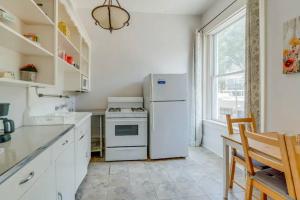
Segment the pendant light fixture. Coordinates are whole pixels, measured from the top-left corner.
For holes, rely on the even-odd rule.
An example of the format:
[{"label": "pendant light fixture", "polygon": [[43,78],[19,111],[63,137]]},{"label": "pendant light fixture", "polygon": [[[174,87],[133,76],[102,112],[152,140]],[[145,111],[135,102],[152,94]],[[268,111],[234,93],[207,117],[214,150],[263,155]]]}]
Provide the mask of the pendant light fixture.
[{"label": "pendant light fixture", "polygon": [[96,25],[97,25],[104,29],[108,30],[112,33],[113,30],[118,30],[124,27],[125,26],[129,26],[130,15],[128,11],[121,7],[121,6],[118,0],[115,0],[115,5],[113,5],[113,0],[105,0],[103,4],[100,6],[94,8],[91,13]]}]

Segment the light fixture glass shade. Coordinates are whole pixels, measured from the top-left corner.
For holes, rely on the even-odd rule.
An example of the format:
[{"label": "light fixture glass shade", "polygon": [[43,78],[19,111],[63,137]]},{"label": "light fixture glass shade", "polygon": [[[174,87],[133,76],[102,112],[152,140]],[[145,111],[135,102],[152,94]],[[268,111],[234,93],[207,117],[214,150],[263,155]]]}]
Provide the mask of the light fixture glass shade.
[{"label": "light fixture glass shade", "polygon": [[93,9],[92,14],[92,16],[96,22],[95,23],[104,29],[108,29],[112,32],[113,30],[117,30],[129,25],[130,16],[128,12],[124,9],[122,7],[109,4],[110,5],[105,5],[99,6]]}]

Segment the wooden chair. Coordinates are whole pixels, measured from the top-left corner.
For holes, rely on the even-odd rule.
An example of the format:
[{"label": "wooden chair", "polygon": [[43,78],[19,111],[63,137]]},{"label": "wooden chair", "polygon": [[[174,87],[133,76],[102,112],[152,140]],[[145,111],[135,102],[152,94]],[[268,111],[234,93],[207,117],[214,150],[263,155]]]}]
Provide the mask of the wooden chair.
[{"label": "wooden chair", "polygon": [[300,200],[300,135],[296,136],[296,135],[291,136],[287,135],[285,136],[286,142],[289,158],[290,164],[293,178],[294,186],[297,198],[297,200]]},{"label": "wooden chair", "polygon": [[[246,164],[245,159],[243,153],[238,152],[237,150],[233,148],[232,151],[231,163],[230,170],[230,177],[229,188],[232,189],[234,183],[240,187],[244,189],[247,189],[242,184],[235,180],[235,175],[236,163],[238,163],[242,165],[246,168]],[[233,125],[242,123],[248,125],[251,131],[256,132],[256,124],[255,119],[252,114],[247,118],[232,118],[231,115],[226,115],[227,125],[228,134],[230,135],[234,134],[234,130]],[[260,170],[265,168],[266,166],[258,162],[254,161],[254,166],[255,170]]]},{"label": "wooden chair", "polygon": [[[288,156],[284,135],[279,133],[273,133],[259,134],[251,132],[245,130],[245,125],[241,124],[240,123],[239,128],[244,151],[248,174],[247,179],[247,183],[245,197],[246,200],[252,200],[253,187],[254,187],[261,191],[261,199],[266,200],[268,196],[275,200],[279,200],[296,199],[295,194],[294,186]],[[253,161],[254,159],[262,163],[271,167],[270,168],[255,172],[253,165]],[[280,159],[271,155],[278,152],[281,158]],[[268,149],[271,152],[267,152]]]}]

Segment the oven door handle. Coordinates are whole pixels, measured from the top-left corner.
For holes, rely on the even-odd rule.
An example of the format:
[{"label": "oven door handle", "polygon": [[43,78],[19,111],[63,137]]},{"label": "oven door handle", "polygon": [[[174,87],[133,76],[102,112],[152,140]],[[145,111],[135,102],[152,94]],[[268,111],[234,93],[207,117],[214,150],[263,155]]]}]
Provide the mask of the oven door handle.
[{"label": "oven door handle", "polygon": [[134,124],[139,123],[147,122],[147,118],[146,117],[144,118],[120,118],[117,119],[113,118],[106,118],[107,123],[108,122],[115,123],[126,122]]}]

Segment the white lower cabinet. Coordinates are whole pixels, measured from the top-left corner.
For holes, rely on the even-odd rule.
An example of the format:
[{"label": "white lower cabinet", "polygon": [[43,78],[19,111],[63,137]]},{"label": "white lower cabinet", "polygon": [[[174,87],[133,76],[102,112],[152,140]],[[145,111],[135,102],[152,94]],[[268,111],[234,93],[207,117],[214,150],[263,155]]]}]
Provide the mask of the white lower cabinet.
[{"label": "white lower cabinet", "polygon": [[54,200],[56,199],[55,180],[55,170],[54,165],[51,165],[48,169],[37,181],[25,194],[21,199],[22,200]]},{"label": "white lower cabinet", "polygon": [[74,162],[75,164],[74,157],[74,143],[70,143],[64,152],[62,152],[56,160],[55,162],[56,178],[56,182],[57,200],[74,200],[75,198],[75,176],[74,178],[75,171],[75,167]]},{"label": "white lower cabinet", "polygon": [[44,172],[48,169],[51,164],[51,151],[52,150],[48,149],[47,150],[43,152],[38,156],[29,162],[22,168],[16,173],[0,185],[0,199],[11,200],[16,200],[21,198],[26,192],[30,190],[39,179],[40,177],[44,176]]},{"label": "white lower cabinet", "polygon": [[76,175],[75,173],[76,181],[76,190],[77,190],[87,173],[88,164],[90,160],[91,154],[91,127],[91,122],[90,117],[89,119],[85,121],[77,127],[76,126],[76,131],[75,136],[76,134],[75,143],[75,163],[76,169],[75,168]]},{"label": "white lower cabinet", "polygon": [[88,164],[90,160],[91,152],[91,120],[90,117],[79,124],[74,128],[60,138],[53,144],[24,166],[16,173],[0,185],[0,200],[74,200],[76,192],[79,186],[87,173]]},{"label": "white lower cabinet", "polygon": [[80,139],[78,139],[76,147],[76,175],[75,173],[76,181],[76,188],[77,190],[79,186],[87,173],[86,160],[86,148],[87,138],[84,134]]}]

